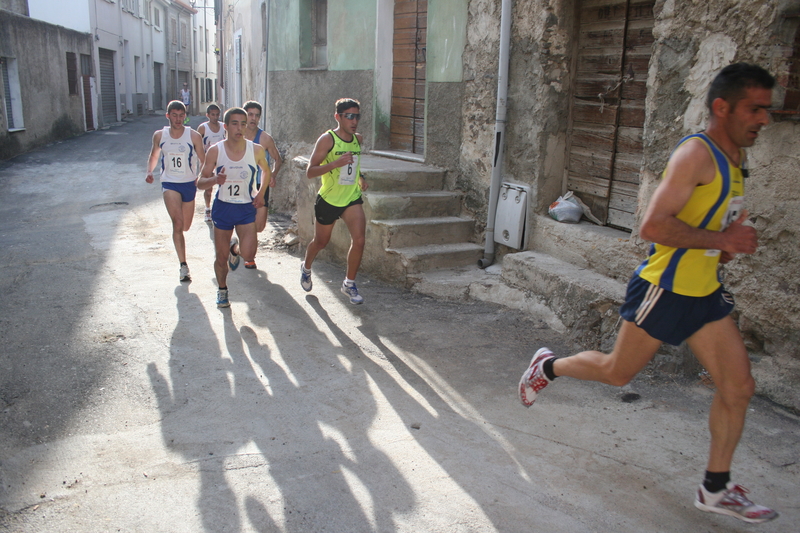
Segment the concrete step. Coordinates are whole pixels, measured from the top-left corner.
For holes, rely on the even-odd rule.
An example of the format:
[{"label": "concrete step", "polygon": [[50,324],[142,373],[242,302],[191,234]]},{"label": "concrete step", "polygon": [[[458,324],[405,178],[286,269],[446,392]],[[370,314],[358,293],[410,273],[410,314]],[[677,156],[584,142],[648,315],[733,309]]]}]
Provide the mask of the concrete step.
[{"label": "concrete step", "polygon": [[618,309],[625,297],[626,284],[543,253],[527,251],[506,255],[503,259],[503,268],[501,278],[505,284],[539,295],[545,305],[552,309],[567,329],[575,332],[577,344],[608,350],[613,346],[619,320]]},{"label": "concrete step", "polygon": [[[362,166],[362,170],[369,185],[369,190],[381,192],[386,191],[415,191],[442,190],[444,185],[444,171],[430,167],[415,170],[411,170],[401,173],[394,170],[380,169],[369,169]],[[406,163],[410,165],[414,165],[414,163]]]},{"label": "concrete step", "polygon": [[389,220],[374,220],[370,222],[382,235],[381,242],[383,242],[386,248],[400,248],[420,246],[432,244],[448,244],[468,241],[472,237],[475,223],[473,219],[461,217],[428,217],[424,218],[416,218]]},{"label": "concrete step", "polygon": [[[483,270],[471,265],[420,273],[409,277],[408,286],[415,292],[449,300],[474,300],[488,301],[524,311],[534,319],[541,321],[560,333],[566,334],[573,342],[576,352],[595,348],[608,354],[613,348],[621,322],[618,310],[624,299],[626,284],[545,254],[534,252],[522,252],[503,256],[502,264],[495,264]],[[663,344],[648,368],[674,373],[696,376],[702,369],[685,343],[678,347]]]},{"label": "concrete step", "polygon": [[367,219],[394,219],[420,217],[455,216],[459,214],[463,195],[462,193],[443,191],[424,191],[410,192],[406,191],[388,192],[373,192],[369,190],[364,195],[364,207]]},{"label": "concrete step", "polygon": [[476,263],[482,257],[483,247],[479,244],[463,242],[457,243],[419,246],[400,248],[388,248],[386,252],[399,255],[406,277],[420,272],[440,269],[451,268]]},{"label": "concrete step", "polygon": [[444,186],[445,171],[439,168],[414,162],[369,155],[363,155],[361,159],[361,169],[369,185],[369,191],[375,192],[398,191],[441,191]]}]

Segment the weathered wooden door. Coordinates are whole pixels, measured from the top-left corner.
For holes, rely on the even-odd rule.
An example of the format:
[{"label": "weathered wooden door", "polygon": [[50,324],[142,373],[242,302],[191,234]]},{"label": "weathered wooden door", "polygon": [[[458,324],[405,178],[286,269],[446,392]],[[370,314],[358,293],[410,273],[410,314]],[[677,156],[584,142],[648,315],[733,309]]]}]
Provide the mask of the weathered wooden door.
[{"label": "weathered wooden door", "polygon": [[638,195],[640,169],[642,162],[642,138],[645,110],[646,83],[653,42],[654,0],[582,0],[579,4],[579,22],[580,28],[576,58],[576,75],[572,98],[570,142],[566,185],[591,207],[593,214],[606,224],[629,230],[633,227]]},{"label": "weathered wooden door", "polygon": [[424,154],[424,124],[427,0],[395,0],[394,9],[393,62],[390,140],[390,149],[420,154]]}]

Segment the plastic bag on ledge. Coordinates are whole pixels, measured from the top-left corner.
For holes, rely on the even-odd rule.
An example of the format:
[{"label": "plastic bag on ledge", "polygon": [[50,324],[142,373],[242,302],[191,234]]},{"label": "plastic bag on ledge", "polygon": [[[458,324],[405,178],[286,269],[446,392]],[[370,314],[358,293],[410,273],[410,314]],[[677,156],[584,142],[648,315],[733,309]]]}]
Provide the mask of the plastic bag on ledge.
[{"label": "plastic bag on ledge", "polygon": [[583,215],[583,209],[577,199],[573,195],[572,191],[568,191],[564,196],[560,196],[556,201],[551,204],[548,211],[551,217],[557,221],[568,223],[578,223]]}]

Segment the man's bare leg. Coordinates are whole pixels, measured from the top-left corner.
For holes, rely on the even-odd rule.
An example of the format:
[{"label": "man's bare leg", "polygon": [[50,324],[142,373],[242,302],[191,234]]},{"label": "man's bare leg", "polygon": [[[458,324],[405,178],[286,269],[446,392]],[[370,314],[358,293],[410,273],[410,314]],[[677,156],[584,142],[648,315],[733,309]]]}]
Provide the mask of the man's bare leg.
[{"label": "man's bare leg", "polygon": [[357,204],[349,207],[342,213],[341,218],[345,223],[351,236],[351,244],[347,258],[347,268],[346,277],[350,280],[355,280],[363,255],[365,244],[365,237],[366,219],[362,204]]},{"label": "man's bare leg", "polygon": [[729,316],[721,320],[707,324],[691,337],[687,341],[694,354],[712,377],[717,389],[710,409],[709,424],[711,435],[708,470],[712,472],[729,472],[734,453],[743,431],[747,409],[755,389],[755,383],[750,371],[750,361],[739,331],[733,319]]},{"label": "man's bare leg", "polygon": [[[180,263],[186,263],[185,242],[183,232],[189,229],[194,207],[194,202],[190,202],[184,203],[179,192],[172,190],[165,190],[163,193],[164,202],[172,223],[172,237],[175,249]],[[185,219],[187,212],[189,213],[188,222]],[[187,205],[191,206],[191,209],[187,209]]]},{"label": "man's bare leg", "polygon": [[663,342],[652,337],[632,322],[624,320],[613,350],[609,355],[598,351],[584,351],[570,357],[556,359],[553,365],[553,371],[556,376],[566,376],[584,380],[597,381],[616,386],[622,386],[626,384],[646,366]]}]

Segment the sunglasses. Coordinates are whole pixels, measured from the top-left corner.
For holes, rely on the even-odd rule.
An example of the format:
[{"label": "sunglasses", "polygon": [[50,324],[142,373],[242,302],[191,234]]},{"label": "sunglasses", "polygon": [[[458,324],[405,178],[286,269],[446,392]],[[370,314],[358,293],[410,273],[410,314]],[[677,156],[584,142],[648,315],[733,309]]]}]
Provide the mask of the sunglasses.
[{"label": "sunglasses", "polygon": [[358,113],[345,113],[341,115],[341,116],[346,119],[351,120],[360,120],[360,116],[362,116]]}]

